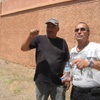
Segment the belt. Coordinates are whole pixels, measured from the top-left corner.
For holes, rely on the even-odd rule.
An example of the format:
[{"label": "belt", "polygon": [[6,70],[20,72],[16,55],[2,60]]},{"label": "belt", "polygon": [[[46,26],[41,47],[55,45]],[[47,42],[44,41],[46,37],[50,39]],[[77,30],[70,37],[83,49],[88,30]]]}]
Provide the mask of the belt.
[{"label": "belt", "polygon": [[95,93],[99,93],[100,95],[100,87],[96,87],[88,88],[83,88],[75,86],[72,86],[72,90],[73,89],[81,93],[89,93],[87,92]]}]

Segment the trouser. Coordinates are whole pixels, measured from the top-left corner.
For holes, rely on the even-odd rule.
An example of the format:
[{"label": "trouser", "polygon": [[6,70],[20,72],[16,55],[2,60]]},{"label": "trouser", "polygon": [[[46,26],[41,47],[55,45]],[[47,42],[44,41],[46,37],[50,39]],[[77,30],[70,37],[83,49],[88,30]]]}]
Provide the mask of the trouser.
[{"label": "trouser", "polygon": [[65,96],[66,88],[65,87],[61,85],[49,84],[40,83],[36,83],[36,100],[48,100],[49,95],[51,99],[52,100],[65,100]]},{"label": "trouser", "polygon": [[71,97],[70,95],[70,100],[100,100],[100,88],[81,88],[74,86],[72,86]]}]

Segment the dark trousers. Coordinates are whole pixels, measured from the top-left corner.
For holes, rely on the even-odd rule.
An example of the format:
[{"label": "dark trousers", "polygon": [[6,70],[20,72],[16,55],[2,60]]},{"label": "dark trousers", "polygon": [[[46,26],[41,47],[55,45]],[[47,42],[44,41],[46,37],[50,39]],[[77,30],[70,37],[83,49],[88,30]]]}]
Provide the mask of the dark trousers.
[{"label": "dark trousers", "polygon": [[74,86],[72,86],[71,97],[70,95],[70,100],[100,100],[100,88],[87,88],[83,89],[85,88],[81,88]]}]

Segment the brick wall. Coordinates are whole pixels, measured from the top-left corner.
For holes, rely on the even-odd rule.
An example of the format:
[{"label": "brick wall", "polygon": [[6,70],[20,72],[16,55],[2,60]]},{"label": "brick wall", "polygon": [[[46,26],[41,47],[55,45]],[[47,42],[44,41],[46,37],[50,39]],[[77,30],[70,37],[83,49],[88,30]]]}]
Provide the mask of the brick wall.
[{"label": "brick wall", "polygon": [[[58,34],[58,36],[62,37],[62,38],[66,39],[67,42],[69,46],[69,49],[75,46],[76,42],[74,38],[74,31],[73,33],[74,27],[78,22],[83,21],[87,23],[90,27],[91,32],[90,39],[92,41],[99,42],[100,44],[100,34],[99,30],[100,24],[100,0],[73,0],[67,1],[65,0],[66,2],[52,4],[35,8],[29,9],[28,8],[22,11],[18,10],[15,12],[10,13],[9,11],[8,14],[7,13],[5,9],[5,11],[2,11],[1,18],[0,16],[0,21],[1,25],[0,26],[0,58],[6,59],[10,61],[26,65],[29,65],[34,66],[35,64],[35,60],[34,53],[35,55],[35,50],[33,50],[26,52],[22,52],[20,49],[21,44],[23,43],[29,34],[29,32],[32,28],[36,28],[40,29],[40,34],[45,34],[45,27],[46,27],[45,23],[48,19],[53,17],[58,19],[60,23],[60,30]],[[6,14],[5,14],[2,13],[5,12],[6,13]]]}]

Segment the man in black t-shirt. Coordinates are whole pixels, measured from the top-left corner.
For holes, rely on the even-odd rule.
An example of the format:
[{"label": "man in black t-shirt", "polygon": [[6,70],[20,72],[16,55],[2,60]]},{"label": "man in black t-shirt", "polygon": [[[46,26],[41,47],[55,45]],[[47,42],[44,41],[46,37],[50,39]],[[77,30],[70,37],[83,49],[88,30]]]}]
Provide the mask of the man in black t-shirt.
[{"label": "man in black t-shirt", "polygon": [[51,19],[50,19],[46,22],[47,28],[46,26],[46,31],[47,35],[37,35],[39,34],[39,30],[35,30],[37,29],[31,31],[29,36],[25,42],[25,43],[22,44],[21,49],[23,51],[27,51],[32,49],[36,49],[36,70],[35,74],[34,79],[36,86],[36,100],[48,100],[48,97],[50,94],[51,100],[65,100],[65,89],[64,83],[62,83],[60,78],[61,78],[63,74],[63,70],[64,68],[65,62],[69,60],[69,52],[67,44],[65,40],[61,38],[57,37],[57,33],[59,30],[59,21],[53,18]]}]

